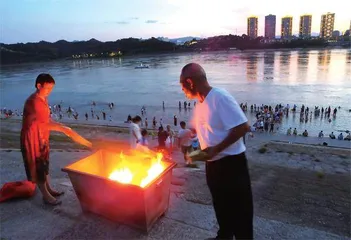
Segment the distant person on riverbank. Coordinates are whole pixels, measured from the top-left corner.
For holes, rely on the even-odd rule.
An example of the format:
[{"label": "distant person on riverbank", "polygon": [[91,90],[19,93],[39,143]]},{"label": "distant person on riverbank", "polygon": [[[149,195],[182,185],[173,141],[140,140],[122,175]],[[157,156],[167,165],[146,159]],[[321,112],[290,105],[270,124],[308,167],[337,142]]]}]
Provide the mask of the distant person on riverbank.
[{"label": "distant person on riverbank", "polygon": [[344,138],[344,140],[351,141],[351,133],[349,131],[348,135]]},{"label": "distant person on riverbank", "polygon": [[274,132],[274,121],[271,121],[270,124],[270,128],[269,132],[272,133]]},{"label": "distant person on riverbank", "polygon": [[292,133],[292,128],[290,127],[287,131],[287,135],[290,136]]},{"label": "distant person on riverbank", "polygon": [[338,136],[338,140],[343,140],[343,134],[341,132]]},{"label": "distant person on riverbank", "polygon": [[153,122],[152,120],[153,128],[154,130],[156,127],[157,122],[156,121],[156,117],[153,117]]},{"label": "distant person on riverbank", "polygon": [[166,131],[168,135],[168,137],[166,141],[166,146],[169,151],[169,153],[172,153],[173,149],[174,140],[175,134],[173,130],[172,130],[170,125],[167,125],[166,127]]},{"label": "distant person on riverbank", "polygon": [[294,136],[297,136],[297,130],[298,129],[294,128],[293,133]]},{"label": "distant person on riverbank", "polygon": [[196,131],[193,127],[192,129],[190,129],[192,133],[191,137],[192,145],[192,150],[194,151],[198,150],[200,146],[199,143],[199,142]]},{"label": "distant person on riverbank", "polygon": [[138,143],[140,142],[142,135],[141,136],[141,131],[139,125],[141,121],[142,120],[140,116],[138,116],[138,115],[131,119],[130,128],[130,146],[133,150],[134,149],[136,148]]},{"label": "distant person on riverbank", "polygon": [[323,131],[320,131],[319,135],[318,136],[319,138],[323,138],[324,136]]},{"label": "distant person on riverbank", "polygon": [[302,135],[305,137],[308,137],[308,133],[306,129],[305,130]]},{"label": "distant person on riverbank", "polygon": [[131,123],[132,122],[132,118],[130,114],[129,114],[127,118],[127,123]]},{"label": "distant person on riverbank", "polygon": [[148,129],[148,121],[146,117],[144,122],[145,124],[145,129]]},{"label": "distant person on riverbank", "polygon": [[330,132],[332,133],[328,136],[332,139],[335,139],[336,138],[333,132]]},{"label": "distant person on riverbank", "polygon": [[142,135],[140,142],[141,145],[143,146],[147,146],[149,145],[148,142],[147,138],[148,134],[147,130],[146,129],[142,129],[141,132],[141,137]]},{"label": "distant person on riverbank", "polygon": [[180,124],[181,129],[178,131],[179,147],[180,147],[187,165],[192,164],[192,162],[186,157],[191,151],[191,134],[192,136],[191,130],[186,128],[186,123],[183,121],[181,121]]},{"label": "distant person on riverbank", "polygon": [[168,136],[168,134],[161,125],[159,128],[158,135],[158,149],[161,150],[166,150],[166,143],[165,143]]},{"label": "distant person on riverbank", "polygon": [[177,126],[177,117],[178,116],[174,115],[174,126]]},{"label": "distant person on riverbank", "polygon": [[70,128],[63,125],[51,119],[49,110],[48,97],[52,91],[55,85],[55,81],[51,75],[47,74],[39,74],[36,80],[35,85],[36,90],[26,101],[24,107],[20,142],[24,165],[28,181],[30,181],[37,184],[41,193],[42,193],[44,203],[51,205],[57,205],[62,203],[54,197],[60,196],[65,192],[60,192],[52,189],[48,180],[49,170],[49,155],[50,151],[49,144],[49,138],[51,130],[63,133],[79,144],[89,147],[93,147],[91,143],[82,137]]}]

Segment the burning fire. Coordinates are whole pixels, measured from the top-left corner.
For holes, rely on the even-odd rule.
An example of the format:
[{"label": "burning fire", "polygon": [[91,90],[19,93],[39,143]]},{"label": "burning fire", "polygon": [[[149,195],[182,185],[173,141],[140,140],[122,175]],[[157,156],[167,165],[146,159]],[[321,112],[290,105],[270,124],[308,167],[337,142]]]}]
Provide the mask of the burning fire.
[{"label": "burning fire", "polygon": [[128,155],[128,161],[125,156],[122,152],[119,157],[120,161],[116,168],[111,172],[108,178],[115,181],[126,184],[132,184],[137,185],[144,188],[148,184],[155,179],[165,170],[165,166],[162,160],[163,156],[162,153],[157,153],[156,156],[149,153],[139,151],[135,150],[132,155]]}]

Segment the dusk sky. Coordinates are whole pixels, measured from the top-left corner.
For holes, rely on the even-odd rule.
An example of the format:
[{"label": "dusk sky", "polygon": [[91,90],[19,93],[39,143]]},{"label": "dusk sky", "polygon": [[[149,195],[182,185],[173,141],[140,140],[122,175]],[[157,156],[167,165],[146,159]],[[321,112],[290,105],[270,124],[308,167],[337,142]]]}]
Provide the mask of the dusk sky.
[{"label": "dusk sky", "polygon": [[298,33],[299,16],[305,14],[312,14],[312,32],[319,33],[321,14],[328,12],[336,13],[334,29],[343,32],[349,28],[351,19],[350,4],[343,0],[332,0],[327,4],[312,0],[295,0],[291,1],[271,0],[262,1],[256,0],[237,1],[232,0],[125,0],[1,0],[0,9],[1,29],[0,42],[7,43],[48,41],[53,42],[62,39],[70,41],[77,40],[87,40],[93,38],[103,41],[114,41],[121,38],[133,37],[140,38],[158,37],[160,36],[174,38],[188,36],[206,37],[224,34],[246,34],[247,22],[247,17],[254,15],[259,17],[259,35],[264,35],[264,15],[275,14],[277,18],[277,25],[276,34],[279,35],[281,17],[288,15],[293,16],[293,34]]}]

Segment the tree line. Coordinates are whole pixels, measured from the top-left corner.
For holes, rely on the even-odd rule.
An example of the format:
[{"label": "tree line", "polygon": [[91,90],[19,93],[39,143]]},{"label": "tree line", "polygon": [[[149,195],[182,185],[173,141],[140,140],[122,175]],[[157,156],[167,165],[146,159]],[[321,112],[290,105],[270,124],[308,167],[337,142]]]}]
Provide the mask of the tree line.
[{"label": "tree line", "polygon": [[322,48],[328,46],[328,42],[322,39],[295,39],[287,41],[268,41],[264,37],[259,37],[255,39],[251,39],[246,35],[239,36],[235,35],[224,35],[198,40],[194,39],[181,45],[152,38],[145,40],[134,38],[128,38],[115,41],[102,42],[95,39],[91,39],[87,41],[76,41],[70,42],[62,40],[52,43],[44,41],[36,43],[32,43],[0,44],[0,64],[10,64],[39,61],[47,61],[61,59],[84,58],[97,58],[116,57],[149,53],[167,53],[176,52],[199,51],[209,51],[226,50],[234,48],[241,50],[252,49],[268,49],[291,48]]}]

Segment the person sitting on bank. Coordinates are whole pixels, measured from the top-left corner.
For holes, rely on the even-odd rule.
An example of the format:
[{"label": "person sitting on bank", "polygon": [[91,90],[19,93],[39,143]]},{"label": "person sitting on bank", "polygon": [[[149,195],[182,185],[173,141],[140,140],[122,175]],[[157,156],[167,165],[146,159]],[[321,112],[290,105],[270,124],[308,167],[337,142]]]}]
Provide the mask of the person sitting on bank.
[{"label": "person sitting on bank", "polygon": [[319,138],[323,138],[324,136],[323,131],[320,131],[319,135],[318,136]]},{"label": "person sitting on bank", "polygon": [[305,130],[302,135],[305,137],[308,137],[308,133],[307,130]]},{"label": "person sitting on bank", "polygon": [[328,136],[332,139],[335,139],[336,138],[333,132],[330,132],[332,133]]},{"label": "person sitting on bank", "polygon": [[343,134],[341,132],[338,137],[338,140],[343,140]]},{"label": "person sitting on bank", "polygon": [[348,135],[344,138],[344,140],[351,141],[351,133],[349,131]]},{"label": "person sitting on bank", "polygon": [[63,203],[55,197],[61,196],[64,192],[54,190],[50,184],[49,175],[49,152],[50,154],[49,140],[50,132],[55,131],[63,133],[79,144],[91,148],[93,144],[81,136],[70,128],[59,123],[50,118],[50,113],[48,99],[55,85],[55,79],[49,74],[41,73],[36,79],[35,86],[36,90],[26,101],[24,105],[22,125],[20,141],[22,155],[25,169],[28,181],[30,181],[37,184],[42,195],[44,203],[54,206]]},{"label": "person sitting on bank", "polygon": [[292,132],[292,128],[290,127],[287,131],[287,135],[290,136]]},{"label": "person sitting on bank", "polygon": [[294,136],[297,136],[297,130],[298,129],[294,128],[293,133]]}]

